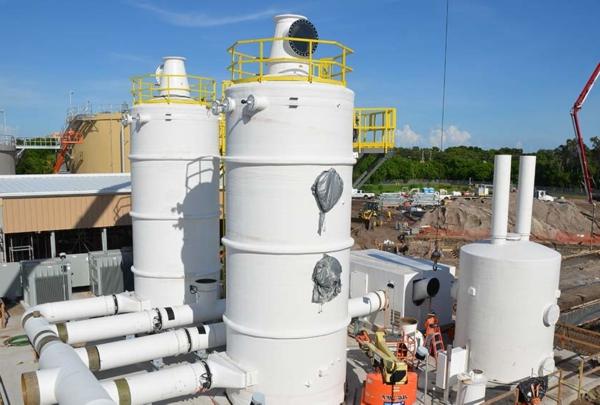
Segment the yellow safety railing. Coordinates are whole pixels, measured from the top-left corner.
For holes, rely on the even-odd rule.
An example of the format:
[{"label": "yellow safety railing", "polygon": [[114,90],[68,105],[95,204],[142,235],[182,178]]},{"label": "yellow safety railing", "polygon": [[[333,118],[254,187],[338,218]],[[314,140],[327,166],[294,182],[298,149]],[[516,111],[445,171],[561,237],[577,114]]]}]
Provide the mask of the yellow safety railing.
[{"label": "yellow safety railing", "polygon": [[[220,153],[223,157],[226,152],[226,118],[225,114],[219,114],[219,144]],[[233,84],[230,80],[225,80],[221,82],[221,99],[225,99],[225,90]]]},{"label": "yellow safety railing", "polygon": [[[349,48],[335,41],[302,38],[280,37],[266,38],[236,41],[228,50],[231,55],[231,64],[227,67],[231,74],[231,79],[234,83],[272,81],[296,81],[319,82],[346,86],[347,74],[353,70],[347,65],[347,57],[354,52]],[[275,41],[292,41],[308,43],[308,57],[289,57],[273,58],[268,56]],[[278,74],[269,74],[269,66],[279,63],[296,63],[301,65],[306,74],[300,75]],[[318,49],[319,57],[314,56]]]},{"label": "yellow safety railing", "polygon": [[385,107],[383,108],[355,108],[353,119],[353,149],[359,153],[380,152],[386,153],[395,146],[396,116],[396,108],[391,108]]},{"label": "yellow safety railing", "polygon": [[[131,80],[131,90],[134,104],[151,103],[197,104],[209,105],[216,99],[216,82],[214,79],[192,75],[174,75],[167,74],[163,75],[151,74],[133,77]],[[186,77],[189,85],[189,97],[181,97],[180,95],[182,88],[174,83],[180,81],[182,77]],[[160,85],[164,80],[166,78],[166,85]]]}]

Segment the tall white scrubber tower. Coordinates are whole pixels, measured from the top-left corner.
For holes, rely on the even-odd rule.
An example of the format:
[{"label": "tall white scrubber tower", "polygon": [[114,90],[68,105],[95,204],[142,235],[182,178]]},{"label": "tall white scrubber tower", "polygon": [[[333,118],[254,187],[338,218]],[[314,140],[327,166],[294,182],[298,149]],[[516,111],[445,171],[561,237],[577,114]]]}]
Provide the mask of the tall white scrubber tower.
[{"label": "tall white scrubber tower", "polygon": [[150,300],[153,306],[162,307],[196,302],[201,299],[209,303],[217,297],[220,269],[219,252],[219,212],[218,189],[219,178],[218,119],[211,114],[207,106],[214,98],[214,80],[186,75],[183,57],[165,57],[164,62],[154,74],[133,79],[134,106],[128,118],[132,132],[131,140],[132,216],[135,290],[140,298]]},{"label": "tall white scrubber tower", "polygon": [[509,192],[510,186],[510,156],[499,155],[495,159],[494,192],[491,240],[468,244],[461,249],[455,345],[470,347],[469,368],[482,370],[491,381],[497,383],[510,383],[526,377],[546,375],[554,370],[553,350],[554,328],[559,316],[559,309],[557,305],[561,257],[559,253],[542,245],[529,241],[531,222],[535,168],[535,156],[522,156],[519,171],[519,189],[516,234],[507,234]]},{"label": "tall white scrubber tower", "polygon": [[[316,75],[309,81],[306,70],[293,73],[286,69],[286,78],[272,73],[235,80],[226,91],[226,99],[215,110],[227,112],[226,200],[227,230],[222,242],[226,248],[227,278],[227,305],[223,320],[227,327],[227,356],[243,368],[256,371],[258,383],[245,390],[229,390],[228,395],[234,404],[248,404],[253,397],[256,402],[270,404],[339,404],[343,402],[346,371],[346,329],[348,324],[349,252],[353,243],[350,234],[352,169],[354,162],[352,147],[352,118],[354,95],[341,80]],[[302,16],[286,17],[287,25],[314,27]],[[303,61],[304,55],[293,53],[284,56]],[[278,51],[292,52],[293,47],[285,45]],[[276,37],[282,37],[278,24]],[[275,17],[279,24],[283,18]]]}]

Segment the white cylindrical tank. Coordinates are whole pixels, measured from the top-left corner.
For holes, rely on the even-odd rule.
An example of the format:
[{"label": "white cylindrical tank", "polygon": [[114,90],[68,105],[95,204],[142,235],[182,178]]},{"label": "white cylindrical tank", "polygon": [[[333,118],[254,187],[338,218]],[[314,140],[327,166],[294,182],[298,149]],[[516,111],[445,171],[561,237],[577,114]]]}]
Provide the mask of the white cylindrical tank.
[{"label": "white cylindrical tank", "polygon": [[556,251],[534,242],[508,238],[504,244],[495,244],[488,241],[474,243],[461,247],[455,345],[468,346],[470,351],[469,367],[482,370],[491,382],[510,383],[522,378],[548,374],[554,370],[553,353],[554,327],[560,312],[556,303],[559,295],[559,282],[561,255]]},{"label": "white cylindrical tank", "polygon": [[[248,404],[254,394],[269,404],[338,404],[343,402],[346,370],[346,329],[349,322],[348,306],[349,286],[349,252],[353,242],[350,233],[352,169],[354,162],[352,150],[352,119],[354,92],[340,85],[300,82],[267,81],[260,83],[234,84],[225,91],[231,105],[237,106],[227,115],[226,200],[228,222],[226,234],[222,241],[226,248],[228,302],[223,320],[227,327],[227,355],[243,368],[257,371],[258,383],[244,390],[229,390],[228,395],[234,404]],[[316,197],[326,190],[330,191],[326,202],[334,205],[323,215]]]},{"label": "white cylindrical tank", "polygon": [[[159,307],[198,302],[192,292],[197,292],[195,281],[199,279],[213,279],[218,282],[220,273],[219,252],[219,206],[218,193],[219,177],[218,120],[205,105],[187,100],[183,90],[179,89],[182,103],[173,102],[174,98],[166,99],[157,98],[137,104],[131,109],[131,148],[132,216],[135,288],[136,294],[143,299],[149,299],[153,306]],[[182,59],[177,57],[175,65],[181,67]],[[169,60],[165,60],[165,67],[170,66]]]},{"label": "white cylindrical tank", "polygon": [[0,175],[15,175],[16,159],[16,147],[15,138],[10,135],[3,135],[0,131]]}]

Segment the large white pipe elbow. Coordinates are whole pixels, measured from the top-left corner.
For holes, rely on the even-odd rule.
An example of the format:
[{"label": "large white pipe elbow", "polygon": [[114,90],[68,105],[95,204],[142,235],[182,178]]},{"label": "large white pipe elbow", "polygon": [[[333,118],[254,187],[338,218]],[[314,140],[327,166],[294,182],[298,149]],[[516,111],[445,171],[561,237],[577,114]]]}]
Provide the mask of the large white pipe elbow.
[{"label": "large white pipe elbow", "polygon": [[348,311],[351,318],[363,317],[384,309],[387,304],[387,297],[384,291],[381,290],[372,292],[364,296],[349,299],[348,304]]},{"label": "large white pipe elbow", "polygon": [[496,155],[494,163],[494,176],[493,180],[494,186],[493,192],[492,211],[491,240],[493,244],[498,244],[505,243],[507,237],[509,204],[510,192],[511,162],[511,155]]},{"label": "large white pipe elbow", "polygon": [[169,357],[204,349],[213,348],[225,345],[226,339],[226,329],[224,323],[216,323],[193,327],[130,339],[74,349],[85,365],[93,371],[101,371],[161,358]]},{"label": "large white pipe elbow", "polygon": [[534,196],[535,178],[536,156],[522,156],[520,157],[518,190],[516,220],[516,233],[519,234],[522,240],[529,240],[531,231],[533,202]]},{"label": "large white pipe elbow", "polygon": [[22,374],[21,379],[22,394],[24,405],[48,405],[58,403],[62,405],[114,405],[115,403],[103,388],[100,383],[92,373],[81,361],[72,347],[55,339],[46,343],[42,348],[39,361],[41,370]]},{"label": "large white pipe elbow", "polygon": [[56,324],[59,337],[63,342],[71,344],[89,342],[135,334],[157,332],[168,329],[182,327],[209,321],[220,320],[225,310],[225,300],[218,300],[215,305],[209,307],[199,304],[185,305],[161,308],[126,314]]},{"label": "large white pipe elbow", "polygon": [[[21,377],[22,394],[25,405],[52,403],[58,402],[64,405],[74,405],[78,404],[93,405],[115,404],[102,388],[94,375],[82,362],[72,347],[60,341],[56,331],[55,325],[50,325],[47,319],[43,317],[39,311],[35,310],[25,315],[22,319],[23,327],[31,343],[39,356],[39,364],[41,371],[47,374],[44,382],[40,384],[37,372],[24,373]],[[50,401],[42,400],[40,389],[50,392],[53,397]]]}]

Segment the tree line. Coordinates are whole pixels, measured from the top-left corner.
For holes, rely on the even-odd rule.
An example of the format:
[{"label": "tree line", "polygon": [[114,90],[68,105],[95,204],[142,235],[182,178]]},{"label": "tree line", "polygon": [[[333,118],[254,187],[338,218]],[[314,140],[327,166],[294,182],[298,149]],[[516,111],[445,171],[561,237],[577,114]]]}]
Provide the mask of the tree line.
[{"label": "tree line", "polygon": [[[384,163],[370,178],[369,183],[376,184],[391,181],[407,181],[412,179],[470,181],[476,183],[480,182],[491,183],[493,178],[493,166],[494,156],[498,154],[510,154],[517,157],[523,154],[523,150],[516,148],[484,149],[472,146],[447,147],[443,152],[438,147],[426,148],[397,148],[392,151],[393,156]],[[536,184],[540,186],[572,188],[582,187],[582,173],[578,155],[577,144],[574,139],[568,139],[565,143],[554,149],[541,149],[537,151]],[[593,180],[600,178],[600,137],[593,137],[586,152]],[[374,163],[378,156],[372,155],[364,155],[355,166],[354,177],[358,176]],[[519,161],[515,157],[512,162],[513,168],[513,181],[517,182]]]},{"label": "tree line", "polygon": [[[485,149],[472,146],[450,147],[442,151],[438,148],[397,148],[392,152],[393,156],[382,165],[371,178],[369,182],[375,184],[391,181],[407,181],[415,179],[434,180],[449,180],[491,183],[493,176],[493,162],[495,154],[510,154],[516,157],[523,154],[523,150],[515,148]],[[578,156],[576,140],[568,139],[565,143],[554,149],[541,149],[537,151],[536,184],[540,186],[553,187],[577,188],[582,186],[582,174]],[[51,173],[55,157],[55,151],[37,150],[27,150],[17,165],[17,173],[22,174]],[[600,180],[600,137],[593,137],[586,150],[592,178]],[[370,166],[377,157],[373,155],[364,155],[355,166],[354,177],[358,176]],[[512,160],[513,168],[513,181],[517,181],[518,171],[518,158]]]}]

